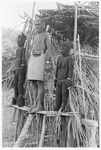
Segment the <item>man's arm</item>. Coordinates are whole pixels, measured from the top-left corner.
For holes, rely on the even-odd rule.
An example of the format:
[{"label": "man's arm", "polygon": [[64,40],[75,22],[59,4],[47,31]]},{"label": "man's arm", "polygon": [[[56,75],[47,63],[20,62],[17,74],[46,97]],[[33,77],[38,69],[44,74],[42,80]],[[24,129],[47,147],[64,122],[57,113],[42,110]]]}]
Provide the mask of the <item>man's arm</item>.
[{"label": "man's arm", "polygon": [[53,55],[53,51],[51,41],[49,38],[48,34],[46,34],[46,40],[45,38],[46,42],[47,52],[49,58],[51,58]]},{"label": "man's arm", "polygon": [[58,57],[56,68],[56,73],[55,76],[57,80],[58,69],[58,65],[59,59]]},{"label": "man's arm", "polygon": [[70,55],[69,62],[69,71],[67,79],[67,88],[71,87],[71,85],[72,87],[74,83],[73,80],[74,82],[73,77],[73,60],[71,56]]},{"label": "man's arm", "polygon": [[24,66],[25,64],[25,55],[26,49],[24,47],[22,50],[22,62],[21,66]]},{"label": "man's arm", "polygon": [[56,87],[57,80],[58,70],[58,66],[59,58],[58,58],[56,66],[55,77],[54,86]]},{"label": "man's arm", "polygon": [[73,79],[73,60],[71,56],[70,55],[69,62],[69,68],[68,79],[69,77],[72,81]]}]

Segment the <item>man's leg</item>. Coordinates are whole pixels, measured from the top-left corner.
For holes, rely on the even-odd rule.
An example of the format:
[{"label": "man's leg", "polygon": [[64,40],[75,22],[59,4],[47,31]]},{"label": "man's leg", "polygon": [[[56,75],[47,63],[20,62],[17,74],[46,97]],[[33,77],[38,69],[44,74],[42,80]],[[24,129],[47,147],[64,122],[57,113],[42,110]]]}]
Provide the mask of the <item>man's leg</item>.
[{"label": "man's leg", "polygon": [[24,94],[25,90],[24,92],[25,89],[24,89],[25,75],[24,70],[20,70],[18,76],[18,85],[19,97],[17,99],[17,103],[19,107],[25,106],[25,101]]},{"label": "man's leg", "polygon": [[19,95],[24,95],[24,88],[25,76],[24,70],[20,70],[19,72],[18,81],[18,85]]},{"label": "man's leg", "polygon": [[32,108],[36,107],[36,101],[38,89],[37,85],[37,81],[35,80],[29,80],[28,83],[28,92],[30,100],[30,103],[31,107],[34,107]]},{"label": "man's leg", "polygon": [[15,72],[14,77],[14,96],[12,100],[12,104],[15,104],[13,105],[17,104],[17,99],[19,95],[18,86],[18,73]]},{"label": "man's leg", "polygon": [[37,101],[36,99],[37,103],[37,108],[42,109],[44,108],[42,108],[44,105],[44,86],[43,81],[37,81],[38,88]]},{"label": "man's leg", "polygon": [[68,102],[69,90],[68,91],[66,83],[62,83],[62,110],[64,111],[66,106]]},{"label": "man's leg", "polygon": [[[66,145],[66,140],[65,142],[67,134],[66,130],[68,123],[68,121],[66,117],[62,117],[61,120],[61,130],[62,138],[61,147],[65,147]],[[66,83],[62,83],[62,111],[64,111],[66,106],[68,103],[69,89],[68,91]]]},{"label": "man's leg", "polygon": [[62,102],[62,88],[60,83],[57,83],[56,88],[56,104],[54,110],[54,111],[58,111],[60,109]]}]

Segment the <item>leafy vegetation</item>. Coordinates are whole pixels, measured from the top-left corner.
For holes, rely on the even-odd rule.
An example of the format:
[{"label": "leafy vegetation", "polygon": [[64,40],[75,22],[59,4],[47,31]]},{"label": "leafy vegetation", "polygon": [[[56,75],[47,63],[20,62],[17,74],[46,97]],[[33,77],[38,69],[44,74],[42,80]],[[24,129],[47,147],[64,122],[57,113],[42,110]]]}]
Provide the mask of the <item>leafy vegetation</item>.
[{"label": "leafy vegetation", "polygon": [[16,42],[18,34],[19,34],[19,31],[8,29],[2,28],[2,74],[3,80],[6,76],[6,73],[9,68],[10,68],[13,63],[15,59],[15,54],[17,46]]}]

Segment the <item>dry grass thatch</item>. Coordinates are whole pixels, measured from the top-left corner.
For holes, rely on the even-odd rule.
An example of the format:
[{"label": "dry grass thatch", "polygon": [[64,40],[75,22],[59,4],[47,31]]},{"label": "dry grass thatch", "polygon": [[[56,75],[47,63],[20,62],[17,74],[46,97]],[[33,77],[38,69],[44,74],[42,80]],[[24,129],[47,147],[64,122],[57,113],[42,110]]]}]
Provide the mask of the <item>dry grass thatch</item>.
[{"label": "dry grass thatch", "polygon": [[[81,50],[79,46],[77,48],[77,53],[73,56],[74,60],[74,78],[75,86],[69,89],[69,101],[71,110],[74,114],[74,117],[72,117],[68,120],[68,124],[65,128],[65,132],[67,132],[67,137],[65,136],[69,142],[68,142],[67,146],[79,147],[80,146],[86,147],[89,146],[89,140],[91,136],[91,131],[89,125],[87,125],[87,121],[83,122],[81,121],[84,119],[94,120],[98,122],[99,122],[99,75],[98,77],[99,72],[98,59],[97,61],[94,57],[93,59],[88,59],[91,57],[82,57],[81,54]],[[66,6],[59,4],[58,5],[58,9],[53,11],[47,10],[40,10],[40,15],[38,17],[42,18],[56,30],[61,29],[61,33],[65,36],[66,35],[62,32],[66,30],[61,28],[61,23],[58,25],[60,25],[58,28],[57,24],[58,20],[54,25],[54,19],[56,19],[63,22],[62,18],[61,20],[62,15],[68,15],[69,19],[73,20],[74,18],[74,6]],[[45,110],[53,110],[54,104],[54,100],[53,81],[54,71],[55,67],[54,62],[55,57],[53,57],[53,62],[51,62],[52,69],[50,73],[48,75],[47,80],[49,80],[49,82],[45,81],[45,86],[47,91],[48,88],[48,92],[45,93],[44,104]],[[91,25],[97,34],[98,30],[98,14],[95,10],[93,6],[84,6],[78,5],[79,11],[79,17],[80,19],[82,14],[84,24],[85,22],[88,27],[91,23],[91,19],[93,19],[89,17],[94,17],[95,23]],[[32,45],[32,43],[35,33],[34,27],[33,12],[32,14],[32,18],[30,18],[26,13],[24,17],[26,21],[23,31],[27,34],[27,38],[25,48],[26,46],[26,62],[28,62]],[[56,118],[49,118],[47,119],[47,123],[48,133],[52,134],[51,139],[51,144],[56,143],[56,140],[52,141],[52,136],[55,140],[56,138],[56,134],[54,136],[53,131],[57,133],[60,143],[64,141],[64,137],[62,132],[60,136],[61,128],[61,118],[58,112],[58,114]],[[9,86],[13,80],[12,76],[11,76],[13,68],[13,67],[6,72],[10,75],[6,78],[6,81],[9,81]],[[39,126],[37,128],[38,133],[37,135],[39,139],[40,133],[40,128]],[[37,121],[39,121],[39,116],[37,116]],[[31,99],[28,95],[27,100]],[[26,91],[28,90],[28,86],[26,86]],[[5,82],[5,85],[8,86],[7,82]],[[91,31],[89,27],[87,28]],[[52,22],[52,18],[53,20],[53,25]],[[67,28],[67,24],[66,22],[66,26]],[[67,32],[69,29],[68,27]],[[79,34],[82,35],[82,33]],[[73,141],[73,143],[70,142]],[[34,7],[33,10],[34,12]],[[65,17],[64,20],[66,19]]]}]

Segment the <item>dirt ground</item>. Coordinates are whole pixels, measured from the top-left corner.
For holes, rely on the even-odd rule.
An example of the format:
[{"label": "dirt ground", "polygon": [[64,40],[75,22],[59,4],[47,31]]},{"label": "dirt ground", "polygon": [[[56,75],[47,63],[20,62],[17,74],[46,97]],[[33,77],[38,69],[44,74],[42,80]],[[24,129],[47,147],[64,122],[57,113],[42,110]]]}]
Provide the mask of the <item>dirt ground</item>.
[{"label": "dirt ground", "polygon": [[12,147],[14,143],[15,130],[16,126],[16,122],[12,122],[13,112],[14,112],[14,108],[8,106],[8,104],[10,104],[12,100],[13,94],[13,90],[6,90],[2,92],[2,147]]},{"label": "dirt ground", "polygon": [[[14,122],[12,121],[14,112],[14,108],[9,106],[9,103],[10,105],[12,100],[13,94],[13,90],[3,90],[2,93],[2,147],[13,147],[15,139],[16,126],[17,122],[16,124],[17,117],[16,117]],[[36,137],[37,139],[36,133],[36,129],[34,128],[33,132],[32,130],[33,134],[30,133],[29,135],[29,133],[25,136],[27,137],[25,146],[23,147],[35,147],[37,146],[36,143],[37,142]]]}]

